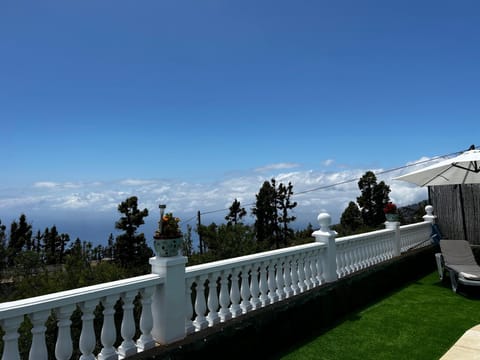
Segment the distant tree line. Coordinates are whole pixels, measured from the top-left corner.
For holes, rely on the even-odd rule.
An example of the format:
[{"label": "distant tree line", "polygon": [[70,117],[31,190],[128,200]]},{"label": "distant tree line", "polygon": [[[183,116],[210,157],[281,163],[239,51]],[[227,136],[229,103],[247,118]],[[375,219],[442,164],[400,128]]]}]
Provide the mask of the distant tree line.
[{"label": "distant tree line", "polygon": [[[115,237],[111,233],[105,245],[93,246],[91,242],[82,241],[78,238],[72,242],[68,234],[60,233],[55,225],[34,234],[25,214],[21,214],[18,220],[12,222],[9,229],[0,221],[0,270],[3,278],[1,300],[30,296],[143,274],[150,272],[148,260],[154,253],[147,243],[145,234],[139,231],[149,213],[147,209],[139,209],[137,196],[133,196],[118,204],[119,220],[115,222],[115,229],[122,231]],[[195,229],[202,241],[198,250],[193,248],[192,227],[188,226],[184,235],[183,254],[188,257],[189,265],[228,258],[300,244],[312,241],[313,226],[309,223],[306,229],[294,231],[291,225],[297,218],[292,214],[297,204],[292,198],[294,194],[292,184],[277,183],[275,179],[264,182],[256,195],[256,202],[249,211],[255,220],[250,226],[243,222],[248,213],[238,200],[234,199],[223,224],[198,225]],[[355,202],[351,201],[341,215],[340,223],[332,227],[342,236],[382,228],[386,218],[382,209],[389,200],[390,187],[383,182],[378,183],[373,172],[367,171],[358,182],[360,193]],[[29,286],[31,278],[35,276],[35,286]],[[402,222],[409,221],[400,214]]]}]

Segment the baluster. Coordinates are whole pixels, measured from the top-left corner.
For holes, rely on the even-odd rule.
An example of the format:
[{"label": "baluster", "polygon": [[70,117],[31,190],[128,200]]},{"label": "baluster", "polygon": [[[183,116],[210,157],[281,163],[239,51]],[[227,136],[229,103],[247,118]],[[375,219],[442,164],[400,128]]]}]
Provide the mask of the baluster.
[{"label": "baluster", "polygon": [[293,294],[292,284],[291,269],[291,265],[292,259],[290,256],[285,259],[284,268],[284,276],[283,281],[284,279],[284,285],[285,297],[288,298],[292,296]]},{"label": "baluster", "polygon": [[104,318],[101,333],[101,342],[103,347],[98,357],[99,360],[108,360],[119,359],[114,345],[116,338],[116,329],[115,325],[114,318],[115,311],[114,306],[118,298],[115,294],[111,296],[106,297],[101,301],[104,307],[103,314]]},{"label": "baluster", "polygon": [[217,289],[217,282],[219,274],[215,273],[209,276],[209,284],[208,299],[207,303],[208,307],[208,314],[207,318],[209,326],[214,326],[220,322],[220,318],[218,313],[219,303]]},{"label": "baluster", "polygon": [[376,264],[380,262],[381,260],[380,254],[379,243],[377,239],[374,239],[374,251],[375,255],[374,262]]},{"label": "baluster", "polygon": [[260,294],[260,299],[262,306],[263,307],[270,304],[270,300],[268,296],[268,289],[267,268],[267,264],[264,262],[262,262],[260,268],[260,281],[259,285],[260,289],[261,296]]},{"label": "baluster", "polygon": [[276,266],[275,280],[276,286],[276,292],[278,300],[283,300],[285,297],[284,282],[284,278],[283,263],[281,259],[279,259]]},{"label": "baluster", "polygon": [[350,245],[347,241],[344,245],[344,251],[343,255],[344,263],[344,267],[343,272],[344,270],[344,276],[350,274]]},{"label": "baluster", "polygon": [[29,317],[33,325],[31,331],[32,337],[32,341],[29,353],[29,359],[37,359],[39,360],[48,359],[48,355],[47,350],[45,339],[45,334],[46,328],[45,323],[50,314],[50,311],[42,311],[30,314]]},{"label": "baluster", "polygon": [[310,261],[309,260],[312,287],[315,287],[319,285],[320,283],[318,276],[316,262],[317,257],[314,255],[317,255],[313,251],[309,253],[309,257]]},{"label": "baluster", "polygon": [[352,242],[350,242],[347,244],[346,253],[346,261],[347,265],[346,270],[347,274],[350,274],[354,272],[355,270],[354,265],[353,250],[354,248]]},{"label": "baluster", "polygon": [[299,281],[298,270],[299,272],[298,257],[296,256],[292,259],[291,264],[291,285],[293,292],[294,295],[300,294],[301,290],[299,286]]},{"label": "baluster", "polygon": [[305,271],[304,266],[305,262],[303,257],[300,257],[298,260],[298,285],[301,293],[307,290],[307,287],[305,281]]},{"label": "baluster", "polygon": [[252,304],[250,303],[250,299],[251,293],[250,295],[249,275],[249,271],[248,266],[244,266],[241,273],[241,284],[240,293],[242,301],[241,302],[240,306],[242,310],[242,313],[245,314],[250,311],[252,310]]},{"label": "baluster", "polygon": [[230,297],[231,303],[230,307],[230,311],[232,315],[232,318],[235,318],[242,314],[242,310],[239,304],[241,299],[240,297],[239,282],[239,270],[235,268],[235,269],[232,270],[231,282]]},{"label": "baluster", "polygon": [[389,240],[382,237],[381,240],[381,244],[380,242],[381,247],[382,259],[384,261],[389,259],[390,258],[390,254],[388,241]]},{"label": "baluster", "polygon": [[208,327],[208,322],[205,317],[206,309],[205,290],[205,286],[206,276],[201,276],[197,278],[196,284],[196,288],[195,307],[194,305],[196,315],[195,319],[193,323],[197,332]]},{"label": "baluster", "polygon": [[20,360],[18,345],[18,340],[19,336],[18,329],[23,321],[24,319],[22,315],[17,317],[9,318],[1,321],[2,327],[5,333],[3,337],[4,345],[3,351],[2,360]]},{"label": "baluster", "polygon": [[48,356],[45,338],[45,334],[46,328],[45,323],[50,314],[50,311],[42,311],[30,314],[30,319],[33,325],[31,330],[32,336],[32,341],[29,353],[29,359],[34,360],[47,360]]},{"label": "baluster", "polygon": [[230,320],[232,316],[229,309],[230,303],[230,298],[228,288],[228,278],[229,274],[224,271],[223,271],[221,276],[220,283],[220,293],[219,297],[220,303],[220,308],[219,315],[222,323],[223,322]]},{"label": "baluster", "polygon": [[97,306],[98,300],[92,300],[84,302],[80,305],[80,309],[82,312],[82,328],[79,343],[79,349],[82,354],[79,360],[95,360],[95,357],[92,352],[94,351],[96,341],[95,337],[94,328],[93,324],[94,316],[93,312]]},{"label": "baluster", "polygon": [[316,258],[317,277],[319,282],[319,285],[322,285],[325,281],[323,274],[323,267],[325,256],[325,251],[319,251]]},{"label": "baluster", "polygon": [[304,265],[305,277],[305,282],[306,288],[307,290],[312,288],[313,286],[311,279],[311,268],[309,255],[307,252],[305,255]]},{"label": "baluster", "polygon": [[360,263],[359,252],[359,245],[355,242],[352,250],[353,266],[353,271],[355,272],[359,270],[360,270],[360,266],[359,261]]},{"label": "baluster", "polygon": [[186,280],[185,295],[185,332],[188,336],[188,334],[192,334],[195,330],[192,319],[193,317],[193,307],[191,299],[193,280],[192,278]]},{"label": "baluster", "polygon": [[366,266],[366,254],[365,243],[363,242],[361,242],[358,247],[358,255],[359,259],[358,260],[359,266],[359,270],[361,270],[365,268]]},{"label": "baluster", "polygon": [[134,306],[133,302],[137,294],[137,291],[130,291],[123,294],[122,298],[123,302],[123,317],[121,325],[121,335],[123,340],[121,344],[118,349],[119,358],[122,359],[133,355],[137,353],[136,343],[132,340],[135,335],[135,325],[133,312]]},{"label": "baluster", "polygon": [[375,245],[373,240],[369,238],[368,242],[369,258],[368,267],[370,267],[375,264]]},{"label": "baluster", "polygon": [[343,266],[341,257],[342,255],[342,247],[341,243],[337,243],[336,254],[336,258],[337,270],[336,270],[338,278],[341,278],[342,276],[342,266]]},{"label": "baluster", "polygon": [[345,255],[346,257],[345,243],[341,243],[343,244],[340,247],[340,251],[338,255],[339,259],[339,277],[343,277],[347,274],[346,269],[346,260]]},{"label": "baluster", "polygon": [[250,301],[253,310],[258,309],[261,307],[261,302],[259,298],[260,293],[259,280],[259,266],[255,263],[252,267],[251,274],[250,289],[251,297]]},{"label": "baluster", "polygon": [[56,343],[55,348],[55,355],[57,360],[67,360],[71,358],[73,350],[73,346],[71,336],[71,328],[70,330],[71,321],[70,319],[72,314],[75,309],[75,305],[74,304],[61,307],[56,309],[55,313],[57,317],[58,334]]},{"label": "baluster", "polygon": [[272,304],[278,301],[278,296],[276,293],[276,281],[275,276],[276,278],[275,271],[275,266],[273,260],[271,260],[268,266],[268,282],[267,280],[268,286],[268,296]]},{"label": "baluster", "polygon": [[154,291],[154,287],[148,287],[140,291],[141,297],[142,310],[139,324],[141,335],[136,344],[139,351],[143,351],[155,347],[155,341],[151,333],[153,328],[153,321],[151,305],[152,305],[152,298]]}]

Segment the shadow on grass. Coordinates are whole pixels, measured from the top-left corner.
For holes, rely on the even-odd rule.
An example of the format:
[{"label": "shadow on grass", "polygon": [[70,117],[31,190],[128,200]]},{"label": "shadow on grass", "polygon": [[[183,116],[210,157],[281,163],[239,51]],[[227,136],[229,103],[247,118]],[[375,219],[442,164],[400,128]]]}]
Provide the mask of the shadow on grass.
[{"label": "shadow on grass", "polygon": [[[321,354],[321,359],[360,359],[365,357],[379,359],[402,359],[420,356],[416,349],[425,348],[422,359],[438,359],[461,334],[480,321],[480,316],[476,316],[477,302],[480,298],[480,287],[462,286],[457,293],[452,292],[449,279],[439,280],[437,272],[433,272],[420,279],[409,282],[391,291],[339,318],[328,326],[315,329],[301,340],[290,346],[278,356],[270,359],[289,359],[312,358],[308,353]],[[345,352],[339,356],[337,347],[342,347]],[[462,307],[462,312],[455,311]],[[368,357],[369,352],[373,357]]]}]

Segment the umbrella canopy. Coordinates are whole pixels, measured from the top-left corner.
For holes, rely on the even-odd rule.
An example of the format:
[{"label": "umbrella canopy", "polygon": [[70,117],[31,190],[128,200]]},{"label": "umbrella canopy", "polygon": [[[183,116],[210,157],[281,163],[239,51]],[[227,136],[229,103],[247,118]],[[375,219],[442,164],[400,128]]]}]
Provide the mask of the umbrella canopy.
[{"label": "umbrella canopy", "polygon": [[422,187],[425,186],[450,185],[459,184],[476,184],[480,183],[480,150],[473,149],[464,152],[456,157],[445,160],[425,168],[394,178],[394,180],[401,180],[413,183]]},{"label": "umbrella canopy", "polygon": [[[413,183],[422,187],[427,186],[457,185],[468,184],[480,184],[480,150],[476,150],[473,144],[470,149],[457,156],[440,162],[422,169],[394,178],[394,180],[401,180]],[[464,239],[467,240],[467,231],[464,206],[464,200],[462,190],[462,186],[458,186],[460,201],[460,208],[463,226]],[[430,200],[430,191],[429,198]]]}]

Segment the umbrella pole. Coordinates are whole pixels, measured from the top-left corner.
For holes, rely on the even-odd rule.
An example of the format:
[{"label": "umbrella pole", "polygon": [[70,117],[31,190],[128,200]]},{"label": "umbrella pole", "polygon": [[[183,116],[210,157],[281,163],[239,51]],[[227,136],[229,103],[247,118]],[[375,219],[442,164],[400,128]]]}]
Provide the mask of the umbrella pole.
[{"label": "umbrella pole", "polygon": [[464,201],[462,189],[462,185],[460,183],[459,186],[460,204],[461,210],[462,220],[464,236],[465,240],[467,240],[468,242],[467,233],[465,217],[464,202]]}]

